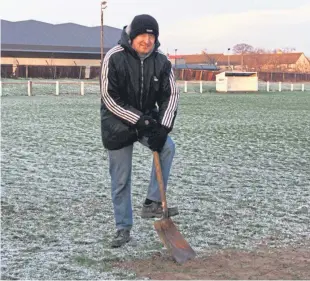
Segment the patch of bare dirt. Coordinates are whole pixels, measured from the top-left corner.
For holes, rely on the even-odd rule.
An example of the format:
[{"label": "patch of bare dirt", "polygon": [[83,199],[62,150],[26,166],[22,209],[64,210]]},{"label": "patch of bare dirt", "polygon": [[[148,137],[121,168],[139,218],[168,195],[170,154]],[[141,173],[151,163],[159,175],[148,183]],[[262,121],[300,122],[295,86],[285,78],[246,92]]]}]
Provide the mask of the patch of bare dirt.
[{"label": "patch of bare dirt", "polygon": [[136,260],[128,262],[120,262],[114,265],[135,272],[138,278],[147,278],[159,280],[175,280],[206,279],[222,280],[225,279],[241,279],[245,280],[249,279],[280,280],[310,280],[310,246],[304,247],[292,248],[294,247],[277,249],[273,248],[261,248],[251,252],[232,250],[224,250],[189,261],[182,265],[176,264],[170,256],[163,256],[158,253],[151,258],[146,260]]}]

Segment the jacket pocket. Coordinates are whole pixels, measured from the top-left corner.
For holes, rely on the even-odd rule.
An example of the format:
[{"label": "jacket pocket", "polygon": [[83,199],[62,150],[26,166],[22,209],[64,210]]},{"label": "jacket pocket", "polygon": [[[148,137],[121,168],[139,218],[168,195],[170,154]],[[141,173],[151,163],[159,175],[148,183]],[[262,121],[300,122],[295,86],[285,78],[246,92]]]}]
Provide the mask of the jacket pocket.
[{"label": "jacket pocket", "polygon": [[137,134],[135,129],[125,124],[119,119],[113,115],[102,119],[101,122],[102,139],[103,143],[106,148],[111,150],[115,149],[119,149],[123,147],[131,144],[137,140]]}]

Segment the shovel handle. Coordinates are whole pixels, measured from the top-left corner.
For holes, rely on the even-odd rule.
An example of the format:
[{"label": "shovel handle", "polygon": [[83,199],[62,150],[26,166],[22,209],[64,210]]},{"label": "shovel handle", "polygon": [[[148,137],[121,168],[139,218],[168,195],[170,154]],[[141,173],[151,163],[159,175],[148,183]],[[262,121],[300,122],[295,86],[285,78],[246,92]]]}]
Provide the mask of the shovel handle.
[{"label": "shovel handle", "polygon": [[163,179],[161,166],[160,162],[159,153],[155,151],[153,151],[154,163],[155,164],[156,176],[159,188],[162,204],[163,211],[164,217],[167,217],[168,215],[168,210],[166,198],[166,194],[164,188],[164,184]]}]

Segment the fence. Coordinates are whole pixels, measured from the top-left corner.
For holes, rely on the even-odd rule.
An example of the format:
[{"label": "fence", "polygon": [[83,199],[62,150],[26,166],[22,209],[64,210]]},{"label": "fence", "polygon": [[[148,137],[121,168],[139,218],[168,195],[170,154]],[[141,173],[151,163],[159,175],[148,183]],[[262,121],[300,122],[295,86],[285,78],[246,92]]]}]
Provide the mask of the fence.
[{"label": "fence", "polygon": [[51,65],[43,66],[32,66],[18,65],[13,71],[13,65],[1,64],[1,77],[9,79],[10,78],[27,78],[25,79],[34,78],[57,79],[63,79],[67,78],[76,79],[83,79],[87,78],[94,79],[100,76],[100,67],[90,67],[89,77],[86,77],[86,66],[55,66]]},{"label": "fence", "polygon": [[[1,67],[1,77],[5,78],[5,79],[22,77],[28,79],[37,77],[48,79],[63,79],[67,78],[74,79],[86,79],[86,66],[30,66],[18,65],[14,73],[13,70],[13,66],[3,64]],[[310,73],[273,72],[264,72],[258,71],[259,80],[274,82],[310,82]],[[218,70],[218,71],[195,69],[174,69],[176,79],[184,81],[216,81],[216,74],[223,72]],[[98,79],[100,73],[100,67],[90,67],[89,79]]]},{"label": "fence", "polygon": [[0,82],[0,96],[22,96],[29,95],[27,96],[46,95],[55,95],[57,96],[61,94],[63,95],[66,94],[82,95],[89,94],[100,94],[100,86],[99,81],[88,81],[90,80],[83,81],[79,81],[58,80],[60,81],[36,80],[10,81],[6,80]]},{"label": "fence", "polygon": [[[279,72],[258,72],[258,76],[259,80],[267,82],[267,81],[274,82],[310,82],[310,73],[301,73]],[[206,81],[216,81],[216,75],[222,71],[199,70],[193,69],[175,69],[175,75],[176,79],[186,81],[201,81],[199,80]]]},{"label": "fence", "polygon": [[[259,81],[258,86],[258,92],[287,92],[310,91],[310,83],[297,83],[269,82]],[[216,85],[215,81],[178,81],[178,87],[181,93],[216,93]]]},{"label": "fence", "polygon": [[280,82],[299,82],[310,81],[310,73],[298,73],[278,72],[258,72],[258,76],[259,80],[265,81]]},{"label": "fence", "polygon": [[[91,94],[100,95],[100,85],[98,80],[94,81],[86,80],[60,80],[56,81],[40,80],[26,80],[18,81],[10,79],[5,79],[0,82],[0,96],[16,96],[57,95],[55,96],[64,95],[80,95]],[[310,91],[310,83],[297,83],[269,82],[260,81],[258,87],[259,92],[267,92]],[[216,85],[215,81],[182,81],[178,80],[177,83],[181,93],[216,93]]]}]

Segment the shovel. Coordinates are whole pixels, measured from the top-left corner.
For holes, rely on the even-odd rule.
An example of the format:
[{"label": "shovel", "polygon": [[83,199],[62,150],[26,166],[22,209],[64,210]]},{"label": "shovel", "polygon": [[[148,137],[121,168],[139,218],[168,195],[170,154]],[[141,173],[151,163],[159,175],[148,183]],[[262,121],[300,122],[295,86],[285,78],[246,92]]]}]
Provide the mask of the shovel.
[{"label": "shovel", "polygon": [[163,218],[154,222],[154,226],[162,242],[171,254],[176,261],[181,264],[185,262],[190,259],[194,258],[196,254],[194,251],[180,233],[171,219],[168,215],[168,210],[167,203],[162,174],[159,156],[158,152],[153,152],[156,175],[161,197],[163,212]]}]

